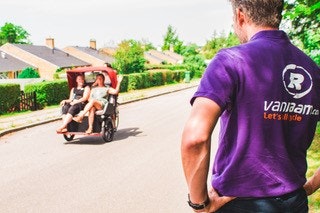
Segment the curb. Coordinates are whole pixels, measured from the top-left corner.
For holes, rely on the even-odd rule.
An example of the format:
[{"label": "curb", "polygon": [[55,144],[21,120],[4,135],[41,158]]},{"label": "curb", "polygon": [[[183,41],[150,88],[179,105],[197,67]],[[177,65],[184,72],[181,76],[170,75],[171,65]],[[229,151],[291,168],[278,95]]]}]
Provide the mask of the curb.
[{"label": "curb", "polygon": [[18,131],[33,127],[48,123],[56,121],[61,119],[60,117],[58,118],[54,118],[38,122],[30,124],[20,126],[20,127],[13,128],[1,131],[0,132],[0,137],[1,137],[7,134]]},{"label": "curb", "polygon": [[[61,117],[57,117],[59,118],[54,118],[30,124],[23,125],[19,127],[8,129],[0,131],[0,138],[5,135],[10,133],[22,130],[33,127],[52,122],[57,121],[61,119]],[[143,100],[152,98],[168,94],[173,93],[184,90],[192,88],[199,86],[197,84],[195,85],[190,85],[186,87],[182,88],[175,89],[170,91],[163,92],[145,97],[137,98],[131,100],[120,102],[118,103],[121,105],[123,105],[136,102]]]}]

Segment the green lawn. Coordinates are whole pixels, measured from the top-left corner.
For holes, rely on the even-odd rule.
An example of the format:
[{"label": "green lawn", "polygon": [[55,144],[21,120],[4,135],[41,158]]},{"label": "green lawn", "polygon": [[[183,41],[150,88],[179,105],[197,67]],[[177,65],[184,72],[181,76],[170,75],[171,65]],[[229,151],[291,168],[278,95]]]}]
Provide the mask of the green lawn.
[{"label": "green lawn", "polygon": [[[308,151],[307,156],[308,166],[307,177],[310,177],[319,166],[320,168],[320,158],[319,160],[320,154],[320,124],[319,122],[317,128],[313,143]],[[309,205],[310,211],[308,212],[313,213],[320,212],[320,190],[319,190],[313,194],[314,195],[309,196]]]}]

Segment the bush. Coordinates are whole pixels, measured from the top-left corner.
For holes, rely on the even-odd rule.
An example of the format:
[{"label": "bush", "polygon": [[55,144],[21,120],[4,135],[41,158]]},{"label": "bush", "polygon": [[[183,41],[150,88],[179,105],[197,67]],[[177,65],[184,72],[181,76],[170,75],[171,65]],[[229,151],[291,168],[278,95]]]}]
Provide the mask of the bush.
[{"label": "bush", "polygon": [[69,97],[69,89],[66,81],[64,80],[58,80],[60,81],[42,82],[34,84],[29,84],[25,86],[25,92],[30,92],[35,91],[37,96],[37,102],[41,108],[47,106],[59,104],[61,100],[65,99]]},{"label": "bush", "polygon": [[175,70],[179,70],[187,68],[185,67],[187,66],[183,64],[179,64],[173,65],[170,64],[166,65],[146,65],[146,69],[152,71],[150,70],[159,69],[168,69],[173,71]]},{"label": "bush", "polygon": [[186,65],[187,70],[191,71],[191,78],[196,77],[201,77],[206,67],[206,65],[204,59],[201,55],[193,55],[186,57],[184,61],[185,67]]},{"label": "bush", "polygon": [[[312,143],[310,147],[307,152],[307,160],[308,164],[307,177],[310,178],[316,171],[320,166],[319,156],[320,142],[320,123],[318,123],[315,135]],[[310,212],[319,212],[320,206],[320,191],[318,190],[310,196],[308,198],[310,210]]]},{"label": "bush", "polygon": [[128,84],[129,80],[128,79],[128,75],[123,75],[123,79],[120,85],[120,92],[128,92]]},{"label": "bush", "polygon": [[164,76],[164,80],[165,84],[170,84],[174,83],[174,76],[173,71],[169,70],[167,71],[165,71],[163,72]]},{"label": "bush", "polygon": [[175,82],[180,82],[184,80],[185,76],[185,74],[186,70],[175,70],[177,71],[173,71],[173,78]]},{"label": "bush", "polygon": [[150,73],[150,77],[152,86],[159,86],[164,85],[164,80],[162,72],[148,72]]},{"label": "bush", "polygon": [[[141,73],[136,73],[125,75],[123,75],[123,79],[121,84],[120,87],[120,92],[127,92],[131,90],[134,90],[148,88],[155,86],[159,86],[167,84],[178,83],[182,82],[184,80],[185,76],[185,69],[172,71],[173,70],[165,69],[154,69],[156,70],[151,70]],[[199,74],[195,74],[200,76],[201,78],[202,72],[199,72]]]},{"label": "bush", "polygon": [[143,84],[142,77],[140,74],[131,74],[129,75],[128,76],[128,90],[132,90],[141,89],[143,88]]},{"label": "bush", "polygon": [[0,84],[0,114],[4,114],[5,113],[19,110],[20,90],[20,85],[18,84]]},{"label": "bush", "polygon": [[18,78],[40,78],[40,76],[36,70],[33,68],[29,67],[23,70],[22,71],[18,76]]}]

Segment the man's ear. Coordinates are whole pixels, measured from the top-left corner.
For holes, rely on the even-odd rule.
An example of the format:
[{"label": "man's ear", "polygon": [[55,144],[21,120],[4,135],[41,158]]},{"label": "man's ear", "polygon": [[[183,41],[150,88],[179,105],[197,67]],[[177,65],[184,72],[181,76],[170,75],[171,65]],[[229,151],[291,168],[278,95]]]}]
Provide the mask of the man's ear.
[{"label": "man's ear", "polygon": [[235,13],[236,17],[236,21],[238,25],[238,26],[242,27],[245,22],[245,18],[246,18],[244,13],[243,12],[241,8],[237,8],[236,11],[236,15]]}]

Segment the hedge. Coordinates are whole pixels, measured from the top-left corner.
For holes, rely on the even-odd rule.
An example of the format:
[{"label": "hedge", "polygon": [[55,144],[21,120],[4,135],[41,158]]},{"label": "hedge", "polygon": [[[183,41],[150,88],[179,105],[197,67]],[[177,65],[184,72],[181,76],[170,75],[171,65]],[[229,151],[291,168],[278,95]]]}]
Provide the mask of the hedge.
[{"label": "hedge", "polygon": [[184,80],[185,72],[187,70],[180,70],[176,71],[168,70],[150,70],[152,71],[148,71],[141,73],[137,73],[125,75],[124,76],[123,80],[120,87],[120,92],[127,92],[132,90],[143,89],[152,87],[157,86],[161,86],[166,84],[179,83]]},{"label": "hedge", "polygon": [[8,112],[17,111],[19,110],[20,96],[20,85],[18,84],[0,84],[0,114],[3,114]]},{"label": "hedge", "polygon": [[69,90],[68,85],[66,80],[58,80],[56,81],[50,81],[31,84],[26,85],[24,89],[25,92],[30,92],[34,91],[36,92],[37,100],[38,105],[39,103],[40,108],[47,106],[59,104],[62,100],[67,99],[69,96]]}]

